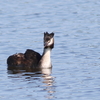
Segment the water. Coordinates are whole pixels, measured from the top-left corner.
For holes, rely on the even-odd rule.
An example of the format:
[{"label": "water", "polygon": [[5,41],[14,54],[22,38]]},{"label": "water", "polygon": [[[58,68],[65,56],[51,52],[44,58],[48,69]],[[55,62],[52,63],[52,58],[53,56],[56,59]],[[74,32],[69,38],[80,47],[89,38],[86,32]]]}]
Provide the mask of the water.
[{"label": "water", "polygon": [[[41,99],[42,100],[99,100],[100,98],[100,10],[99,12],[100,6],[100,0],[82,0],[84,1],[76,0],[60,0],[56,1],[52,0],[22,0],[18,1],[14,0],[0,0],[0,49],[0,100],[15,100],[37,100]],[[55,47],[52,51],[52,62],[53,66],[52,71],[48,70],[43,70],[41,74],[41,72],[26,72],[14,74],[8,74],[6,60],[9,55],[19,52],[25,52],[26,49],[33,49],[37,51],[42,54],[43,48],[43,32],[47,32],[46,31],[55,33]],[[47,73],[47,75],[43,74]]]}]

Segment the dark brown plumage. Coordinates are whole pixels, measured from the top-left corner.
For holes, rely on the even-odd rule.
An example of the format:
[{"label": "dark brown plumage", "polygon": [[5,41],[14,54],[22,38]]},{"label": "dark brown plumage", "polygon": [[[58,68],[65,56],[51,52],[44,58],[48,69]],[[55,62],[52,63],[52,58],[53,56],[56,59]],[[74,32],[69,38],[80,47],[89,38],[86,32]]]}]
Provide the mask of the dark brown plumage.
[{"label": "dark brown plumage", "polygon": [[15,54],[8,57],[7,62],[8,66],[8,70],[17,69],[21,69],[23,70],[26,69],[24,70],[28,69],[32,69],[34,67],[35,68],[39,62],[41,58],[41,55],[38,53],[32,50],[29,49],[28,48],[24,54],[22,53]]}]

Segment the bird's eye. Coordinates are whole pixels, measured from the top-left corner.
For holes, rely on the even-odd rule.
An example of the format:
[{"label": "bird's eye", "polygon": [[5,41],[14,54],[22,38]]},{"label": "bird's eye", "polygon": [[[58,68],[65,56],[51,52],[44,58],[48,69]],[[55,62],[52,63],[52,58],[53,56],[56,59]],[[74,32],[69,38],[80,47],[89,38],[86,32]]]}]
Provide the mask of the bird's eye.
[{"label": "bird's eye", "polygon": [[50,41],[49,37],[48,39],[47,37],[46,41]]}]

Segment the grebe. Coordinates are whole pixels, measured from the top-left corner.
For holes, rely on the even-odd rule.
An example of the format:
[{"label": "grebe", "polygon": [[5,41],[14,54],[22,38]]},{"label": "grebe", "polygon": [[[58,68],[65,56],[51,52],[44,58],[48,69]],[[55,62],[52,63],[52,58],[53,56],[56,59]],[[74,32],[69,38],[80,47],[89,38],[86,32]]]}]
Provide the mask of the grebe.
[{"label": "grebe", "polygon": [[50,55],[51,55],[51,51],[54,47],[54,33],[52,32],[53,33],[44,32],[44,48],[42,56],[37,52],[33,50],[29,49],[27,49],[25,53],[19,53],[9,56],[7,59],[8,70],[18,69],[19,70],[32,70],[34,68],[50,68],[52,67]]}]

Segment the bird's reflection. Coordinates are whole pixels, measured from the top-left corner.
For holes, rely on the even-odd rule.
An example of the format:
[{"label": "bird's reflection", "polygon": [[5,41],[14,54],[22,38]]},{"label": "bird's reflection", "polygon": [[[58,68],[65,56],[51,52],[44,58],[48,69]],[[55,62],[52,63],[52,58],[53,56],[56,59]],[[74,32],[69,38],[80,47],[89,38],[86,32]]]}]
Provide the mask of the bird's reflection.
[{"label": "bird's reflection", "polygon": [[44,84],[45,82],[45,86],[52,86],[54,81],[52,76],[51,75],[51,71],[53,70],[49,69],[42,69],[41,71],[43,75],[42,74],[43,82]]},{"label": "bird's reflection", "polygon": [[45,96],[46,98],[50,99],[54,98],[53,94],[55,93],[54,82],[54,78],[55,77],[51,76],[51,71],[53,70],[49,69],[43,69],[41,70],[43,75],[42,74],[43,81],[41,81],[45,84],[43,84],[44,86],[44,90],[46,90],[48,94]]},{"label": "bird's reflection", "polygon": [[[54,84],[55,82],[54,81],[54,77],[50,74],[52,73],[52,69],[50,68],[48,69],[35,69],[35,70],[30,72],[22,70],[9,70],[8,72],[8,76],[11,78],[18,78],[24,77],[25,81],[28,80],[26,81],[33,82],[34,85],[34,80],[38,80],[42,82],[43,83],[39,86],[44,88],[42,88],[44,92],[45,91],[48,93],[44,96],[49,99],[54,98],[54,96],[53,96],[55,92]],[[16,75],[14,74],[18,74],[18,77]],[[22,76],[20,77],[19,76],[20,74]]]}]

